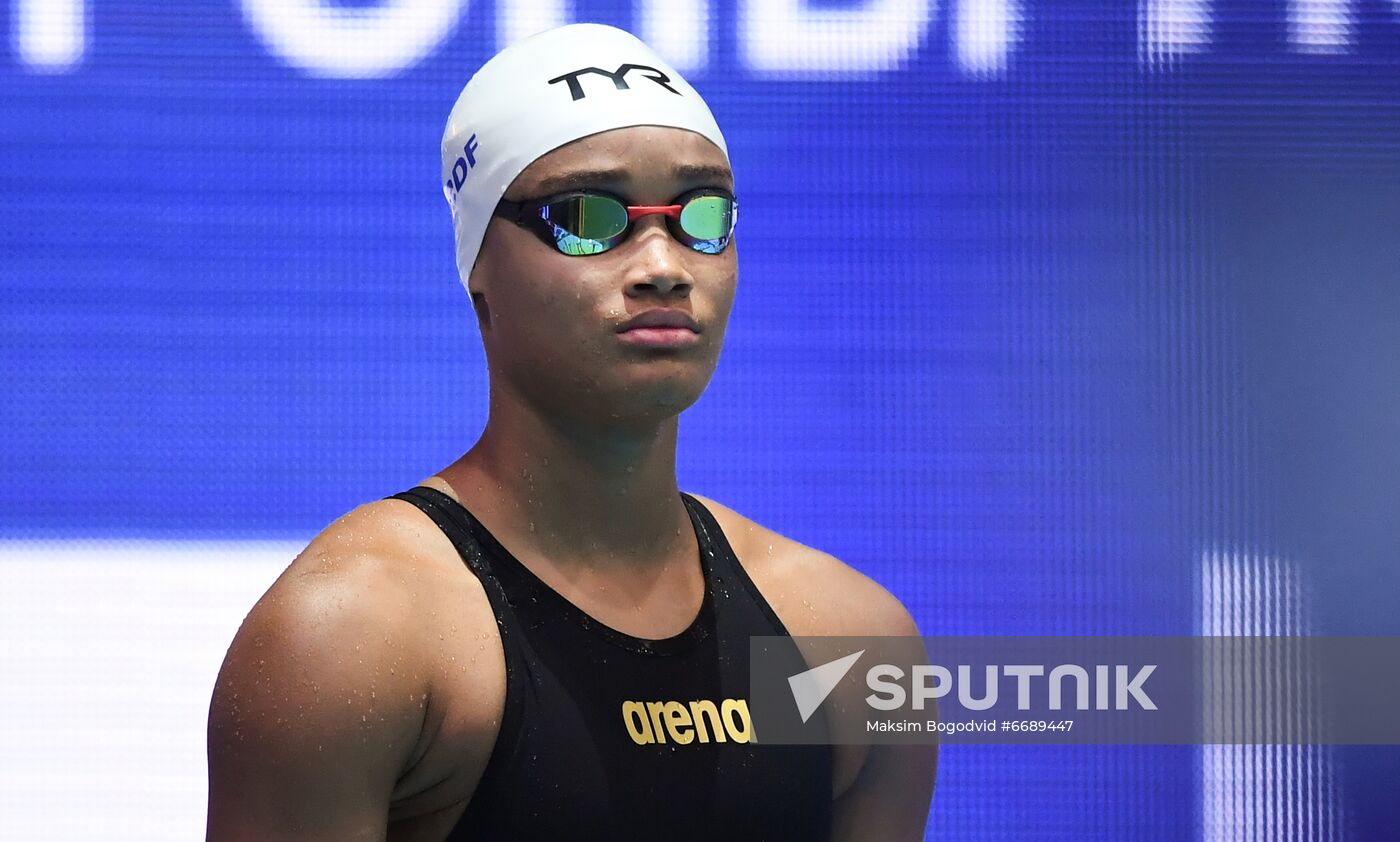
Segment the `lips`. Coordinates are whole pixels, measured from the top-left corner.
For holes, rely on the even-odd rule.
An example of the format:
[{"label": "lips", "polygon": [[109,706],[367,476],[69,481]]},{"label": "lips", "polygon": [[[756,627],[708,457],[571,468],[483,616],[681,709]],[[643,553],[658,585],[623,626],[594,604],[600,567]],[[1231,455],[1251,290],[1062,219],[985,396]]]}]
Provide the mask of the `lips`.
[{"label": "lips", "polygon": [[618,328],[619,334],[637,329],[648,328],[662,328],[685,329],[698,334],[701,329],[699,323],[685,311],[673,308],[655,308],[643,312],[622,323]]}]

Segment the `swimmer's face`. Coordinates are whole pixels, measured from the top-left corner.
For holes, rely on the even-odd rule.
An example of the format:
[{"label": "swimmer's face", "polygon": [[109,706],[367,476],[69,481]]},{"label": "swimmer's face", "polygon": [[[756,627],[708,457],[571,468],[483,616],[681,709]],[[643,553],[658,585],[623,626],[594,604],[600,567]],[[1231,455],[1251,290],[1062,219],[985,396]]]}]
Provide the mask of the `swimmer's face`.
[{"label": "swimmer's face", "polygon": [[[721,254],[699,253],[672,237],[661,214],[638,218],[628,239],[607,252],[581,257],[562,254],[528,230],[499,217],[490,221],[470,283],[493,380],[545,412],[604,427],[650,424],[674,416],[697,400],[716,368],[736,288],[737,252],[733,239]],[[703,136],[681,129],[645,126],[612,130],[575,141],[536,160],[515,179],[503,198],[516,202],[537,200],[569,191],[589,188],[614,194],[635,206],[667,205],[686,191],[709,187],[733,191],[732,175],[723,153]],[[647,341],[664,337],[618,331],[631,318],[658,307],[679,310],[695,321],[699,331],[677,344]]]}]

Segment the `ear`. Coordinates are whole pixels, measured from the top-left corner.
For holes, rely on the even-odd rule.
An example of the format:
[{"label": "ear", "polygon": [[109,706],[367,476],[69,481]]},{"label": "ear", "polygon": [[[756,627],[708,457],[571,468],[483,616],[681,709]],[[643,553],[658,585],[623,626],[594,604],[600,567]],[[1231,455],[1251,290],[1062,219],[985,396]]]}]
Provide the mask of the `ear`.
[{"label": "ear", "polygon": [[487,297],[489,286],[491,255],[492,251],[490,245],[495,227],[494,219],[486,228],[474,263],[468,275],[467,286],[480,328],[484,330],[490,326],[490,312]]},{"label": "ear", "polygon": [[490,322],[490,315],[489,306],[483,293],[477,289],[470,292],[474,310],[475,310],[479,326],[483,330],[489,328]]},{"label": "ear", "polygon": [[467,280],[467,287],[478,322],[480,329],[485,330],[490,325],[490,313],[486,290],[489,285],[487,281],[488,269],[483,264],[489,262],[482,251],[478,253],[477,259],[469,273]]}]

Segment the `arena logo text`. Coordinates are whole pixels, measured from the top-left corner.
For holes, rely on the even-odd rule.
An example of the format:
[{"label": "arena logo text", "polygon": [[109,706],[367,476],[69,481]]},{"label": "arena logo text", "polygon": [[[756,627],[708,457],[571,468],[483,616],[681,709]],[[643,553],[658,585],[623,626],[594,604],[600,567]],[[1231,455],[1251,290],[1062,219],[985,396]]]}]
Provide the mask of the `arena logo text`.
[{"label": "arena logo text", "polygon": [[713,700],[692,700],[687,703],[676,701],[623,701],[621,711],[625,727],[633,742],[639,745],[674,743],[680,745],[733,742],[748,743],[753,741],[753,727],[747,700],[726,698],[717,705]]}]

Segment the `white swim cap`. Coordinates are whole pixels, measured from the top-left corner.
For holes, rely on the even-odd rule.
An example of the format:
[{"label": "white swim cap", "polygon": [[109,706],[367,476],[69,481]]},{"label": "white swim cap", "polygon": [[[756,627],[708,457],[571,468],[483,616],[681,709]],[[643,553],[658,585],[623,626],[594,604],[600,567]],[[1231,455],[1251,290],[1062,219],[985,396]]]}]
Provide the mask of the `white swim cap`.
[{"label": "white swim cap", "polygon": [[515,178],[533,161],[566,143],[607,130],[642,125],[657,125],[691,130],[709,139],[727,156],[727,146],[709,107],[679,73],[634,35],[610,26],[584,23],[558,27],[521,40],[491,57],[468,81],[451,111],[442,140],[442,180],[454,223],[457,265],[461,282],[466,286],[495,207]]}]

